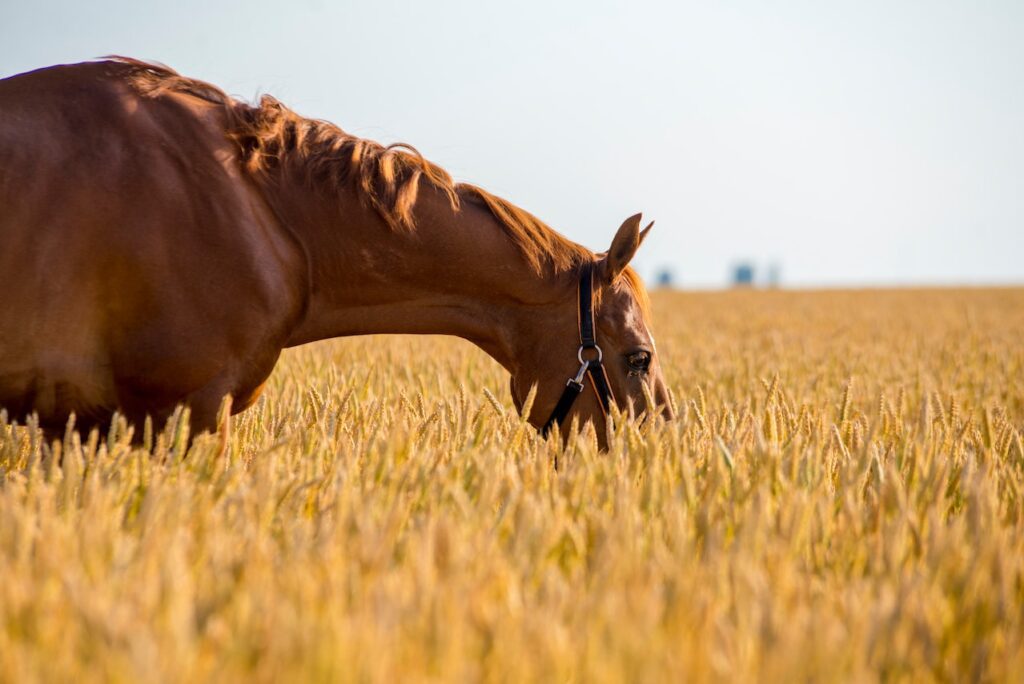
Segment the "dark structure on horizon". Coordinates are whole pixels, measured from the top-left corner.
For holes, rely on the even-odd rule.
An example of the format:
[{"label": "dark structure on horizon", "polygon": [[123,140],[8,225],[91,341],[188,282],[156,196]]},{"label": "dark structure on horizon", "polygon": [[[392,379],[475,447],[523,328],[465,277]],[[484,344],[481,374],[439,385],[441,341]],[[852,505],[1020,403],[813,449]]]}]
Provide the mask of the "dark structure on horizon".
[{"label": "dark structure on horizon", "polygon": [[732,283],[734,287],[753,287],[754,281],[755,269],[753,265],[747,262],[738,263],[734,268],[733,273]]},{"label": "dark structure on horizon", "polygon": [[670,288],[674,286],[674,275],[671,269],[666,267],[658,271],[655,281],[657,288]]}]

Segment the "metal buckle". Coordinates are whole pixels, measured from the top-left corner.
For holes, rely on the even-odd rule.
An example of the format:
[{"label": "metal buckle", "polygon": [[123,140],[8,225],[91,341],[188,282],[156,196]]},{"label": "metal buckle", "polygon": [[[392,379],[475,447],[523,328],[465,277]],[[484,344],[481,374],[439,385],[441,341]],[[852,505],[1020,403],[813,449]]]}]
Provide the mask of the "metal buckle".
[{"label": "metal buckle", "polygon": [[582,381],[587,370],[589,366],[589,361],[583,361],[581,366],[578,372],[574,378],[569,380],[567,384],[582,385]]},{"label": "metal buckle", "polygon": [[[584,377],[588,369],[592,363],[600,364],[603,358],[603,354],[601,348],[595,344],[594,345],[580,346],[577,353],[577,358],[581,365],[575,377],[566,384],[573,384],[581,386]],[[583,359],[583,353],[588,349],[592,349],[596,351],[597,355],[596,359]]]},{"label": "metal buckle", "polygon": [[[592,361],[596,361],[598,363],[602,363],[603,355],[601,348],[596,344],[592,345],[584,346],[580,346],[578,350],[577,357],[581,364],[588,364]],[[584,361],[583,355],[584,351],[588,349],[596,350],[598,358]]]}]

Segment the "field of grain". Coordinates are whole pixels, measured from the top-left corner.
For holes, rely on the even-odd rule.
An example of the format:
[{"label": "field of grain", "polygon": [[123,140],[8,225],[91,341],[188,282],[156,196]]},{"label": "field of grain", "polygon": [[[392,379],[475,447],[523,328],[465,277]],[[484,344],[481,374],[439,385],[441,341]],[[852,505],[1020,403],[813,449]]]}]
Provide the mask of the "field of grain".
[{"label": "field of grain", "polygon": [[186,433],[174,424],[152,438],[152,450],[133,449],[122,430],[46,446],[32,431],[0,424],[0,680],[7,681],[864,681],[1022,681],[1024,670],[1024,290],[654,293],[655,332],[680,417],[671,424],[617,425],[609,453],[597,453],[592,433],[573,438],[566,448],[542,441],[513,411],[503,370],[468,343],[444,338],[362,338],[320,344],[286,352],[260,404],[232,421],[228,433],[199,437],[185,455]]}]

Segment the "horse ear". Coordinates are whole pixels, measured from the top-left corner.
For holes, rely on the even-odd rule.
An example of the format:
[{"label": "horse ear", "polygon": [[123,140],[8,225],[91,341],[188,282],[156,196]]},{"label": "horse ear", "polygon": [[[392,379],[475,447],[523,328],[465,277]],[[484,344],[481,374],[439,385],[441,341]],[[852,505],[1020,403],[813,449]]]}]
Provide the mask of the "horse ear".
[{"label": "horse ear", "polygon": [[639,228],[642,215],[639,213],[626,219],[618,230],[606,255],[602,269],[605,282],[612,283],[625,268],[631,260],[653,225],[653,220],[642,232]]}]

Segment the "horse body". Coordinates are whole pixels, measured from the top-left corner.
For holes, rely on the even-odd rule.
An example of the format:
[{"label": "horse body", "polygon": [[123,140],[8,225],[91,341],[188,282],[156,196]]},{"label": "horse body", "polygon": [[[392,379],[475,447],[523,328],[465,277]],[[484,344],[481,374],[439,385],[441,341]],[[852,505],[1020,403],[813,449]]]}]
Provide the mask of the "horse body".
[{"label": "horse body", "polygon": [[148,413],[163,419],[179,401],[189,403],[200,422],[209,425],[223,396],[231,393],[243,405],[267,376],[301,312],[303,264],[297,247],[280,232],[268,208],[253,187],[241,180],[234,155],[219,126],[215,109],[198,100],[146,99],[133,91],[121,75],[126,66],[94,63],[36,72],[0,82],[0,343],[0,405],[18,417],[34,410],[45,427],[60,429],[73,411],[84,424],[104,422],[117,409],[136,421]]},{"label": "horse body", "polygon": [[[213,428],[221,398],[231,395],[236,413],[252,403],[284,347],[336,336],[375,333],[453,334],[475,342],[511,372],[513,396],[519,406],[533,383],[539,387],[530,421],[539,426],[558,397],[576,354],[576,285],[581,264],[596,264],[602,303],[597,325],[610,353],[620,360],[647,348],[649,367],[638,373],[617,362],[608,373],[616,394],[627,402],[643,401],[642,384],[665,405],[667,398],[648,330],[642,287],[626,265],[642,240],[637,215],[624,224],[604,258],[563,238],[529,214],[473,186],[455,185],[447,174],[412,151],[388,148],[347,134],[327,122],[303,119],[267,96],[255,107],[233,100],[216,88],[155,65],[121,59],[46,69],[0,81],[0,407],[19,419],[34,411],[43,427],[59,432],[72,412],[82,426],[105,423],[118,410],[136,423],[148,415],[161,421],[180,403],[189,404],[196,429]],[[583,419],[596,419],[601,410],[592,396],[575,409]]]}]

